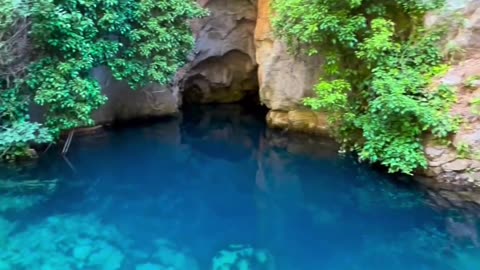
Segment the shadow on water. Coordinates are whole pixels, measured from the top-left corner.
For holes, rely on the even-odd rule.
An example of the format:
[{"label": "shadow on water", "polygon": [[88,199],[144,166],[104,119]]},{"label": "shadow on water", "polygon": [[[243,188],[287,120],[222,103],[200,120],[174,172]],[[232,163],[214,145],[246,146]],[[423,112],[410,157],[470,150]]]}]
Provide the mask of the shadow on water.
[{"label": "shadow on water", "polygon": [[184,270],[207,269],[280,269],[299,270],[322,269],[398,269],[471,270],[480,265],[480,249],[477,236],[479,216],[473,209],[454,208],[444,203],[440,204],[433,192],[408,179],[399,180],[358,162],[352,156],[338,156],[336,145],[331,140],[265,129],[264,110],[233,105],[193,107],[183,112],[183,116],[102,130],[92,135],[75,137],[67,157],[73,166],[69,166],[58,154],[61,149],[53,148],[38,161],[25,167],[0,168],[0,177],[0,269],[173,269]]}]

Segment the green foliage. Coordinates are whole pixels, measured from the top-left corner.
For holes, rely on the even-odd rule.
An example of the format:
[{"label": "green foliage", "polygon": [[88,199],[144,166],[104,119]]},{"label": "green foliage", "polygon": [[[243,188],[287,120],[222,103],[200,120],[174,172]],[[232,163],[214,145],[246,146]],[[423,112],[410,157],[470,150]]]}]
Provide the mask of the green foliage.
[{"label": "green foliage", "polygon": [[202,10],[191,1],[173,0],[131,0],[127,1],[107,0],[65,0],[61,1],[47,0],[36,0],[32,8],[32,38],[36,49],[44,53],[40,59],[33,64],[27,82],[31,89],[36,89],[35,101],[48,109],[47,125],[55,134],[79,126],[92,124],[91,113],[105,103],[106,99],[102,94],[99,83],[91,78],[90,73],[93,68],[103,65],[110,67],[116,79],[128,81],[132,88],[136,89],[151,83],[167,84],[176,71],[183,65],[187,54],[192,49],[194,41],[188,25],[188,19],[199,17],[203,14]]},{"label": "green foliage", "polygon": [[42,128],[40,124],[28,122],[16,122],[8,127],[3,127],[0,131],[0,158],[8,160],[15,160],[19,158],[28,157],[30,153],[28,146],[33,143],[46,143],[51,142],[52,138],[47,129]]},{"label": "green foliage", "polygon": [[389,172],[401,172],[410,174],[418,168],[425,168],[427,164],[422,143],[423,137],[427,132],[438,138],[444,138],[457,130],[457,123],[448,113],[451,106],[455,101],[455,90],[445,86],[430,87],[433,79],[445,73],[448,69],[438,47],[442,31],[428,31],[422,28],[423,17],[426,12],[441,6],[441,1],[396,0],[387,2],[378,0],[345,0],[341,1],[325,0],[318,1],[308,0],[275,0],[273,6],[276,16],[273,23],[277,34],[284,38],[292,50],[311,54],[320,53],[325,56],[324,74],[315,88],[316,97],[306,98],[305,104],[316,110],[323,110],[329,113],[334,133],[346,150],[354,150],[359,153],[360,159],[382,164],[389,168]]},{"label": "green foliage", "polygon": [[478,116],[479,114],[480,116],[480,98],[475,98],[471,103],[472,108],[471,109],[472,113],[473,113]]},{"label": "green foliage", "polygon": [[457,145],[456,150],[459,158],[463,159],[470,158],[473,154],[472,148],[470,144],[463,142],[461,142]]},{"label": "green foliage", "polygon": [[[153,83],[167,84],[178,69],[184,64],[187,55],[193,47],[194,40],[187,20],[203,16],[205,12],[192,0],[31,0],[27,6],[28,12],[21,12],[24,20],[28,20],[30,29],[28,37],[33,47],[32,59],[25,68],[29,72],[15,77],[13,85],[10,78],[0,77],[1,102],[8,107],[2,108],[1,120],[12,135],[25,133],[43,135],[44,131],[40,125],[34,124],[28,129],[24,129],[28,120],[26,106],[33,101],[45,109],[45,125],[54,139],[63,131],[93,124],[90,114],[106,102],[106,97],[102,94],[100,85],[92,76],[92,70],[97,67],[105,66],[110,68],[115,79],[127,81],[132,89],[138,89]],[[8,12],[20,9],[12,4],[20,1],[6,0],[11,5],[0,5],[0,18],[9,16]],[[14,29],[14,18],[0,22],[0,27]],[[45,135],[30,139],[37,142],[45,141]],[[13,144],[28,141],[7,140],[13,145],[10,149],[15,148]],[[7,36],[11,37],[15,34],[10,31]],[[11,130],[22,127],[18,132]]]},{"label": "green foliage", "polygon": [[467,89],[474,90],[476,90],[480,85],[480,75],[475,75],[470,77],[466,80],[466,81],[464,85]]},{"label": "green foliage", "polygon": [[28,65],[29,59],[25,53],[28,47],[27,39],[28,27],[27,17],[29,16],[29,9],[27,4],[23,1],[1,1],[0,4],[0,160],[14,160],[31,154],[30,147],[31,143],[46,143],[51,141],[51,137],[46,129],[38,123],[30,123],[28,117],[28,107],[30,99],[29,95],[22,87],[24,71]]},{"label": "green foliage", "polygon": [[26,104],[27,106],[26,100],[18,100],[24,97],[16,91],[12,90],[8,91],[0,91],[0,118],[2,121],[0,127],[0,160],[8,160],[13,161],[20,158],[25,157],[30,155],[30,145],[34,144],[47,143],[51,142],[53,139],[48,130],[40,124],[29,122]]}]

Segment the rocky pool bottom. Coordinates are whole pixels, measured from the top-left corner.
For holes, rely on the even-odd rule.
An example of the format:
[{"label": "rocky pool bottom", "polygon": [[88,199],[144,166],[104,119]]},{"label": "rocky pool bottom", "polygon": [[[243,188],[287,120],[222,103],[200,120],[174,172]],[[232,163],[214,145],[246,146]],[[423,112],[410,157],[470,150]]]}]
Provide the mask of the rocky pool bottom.
[{"label": "rocky pool bottom", "polygon": [[35,163],[0,168],[0,270],[46,269],[159,270],[316,270],[320,269],[417,270],[480,270],[479,215],[474,207],[453,207],[436,192],[427,189],[408,179],[398,179],[355,161],[353,157],[337,155],[335,144],[325,139],[291,134],[265,129],[263,115],[255,115],[251,109],[237,106],[198,107],[184,112],[183,118],[165,119],[151,123],[96,132],[88,136],[76,136],[67,156],[62,158],[54,146]]}]

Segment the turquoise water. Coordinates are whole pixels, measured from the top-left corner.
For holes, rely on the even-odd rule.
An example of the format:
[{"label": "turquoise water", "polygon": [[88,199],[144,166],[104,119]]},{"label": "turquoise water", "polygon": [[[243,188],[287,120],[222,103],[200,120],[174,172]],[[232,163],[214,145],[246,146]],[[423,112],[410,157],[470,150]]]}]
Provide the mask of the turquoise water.
[{"label": "turquoise water", "polygon": [[475,212],[438,205],[426,190],[406,180],[399,181],[381,172],[357,163],[354,158],[337,155],[335,145],[327,140],[272,131],[265,128],[262,115],[255,115],[236,105],[193,109],[184,113],[183,119],[167,119],[75,137],[66,159],[58,155],[59,149],[52,147],[35,163],[0,168],[0,269],[78,269],[201,270],[205,269],[306,270],[334,269],[397,270],[476,270],[480,269],[480,249],[477,238],[478,216]]}]

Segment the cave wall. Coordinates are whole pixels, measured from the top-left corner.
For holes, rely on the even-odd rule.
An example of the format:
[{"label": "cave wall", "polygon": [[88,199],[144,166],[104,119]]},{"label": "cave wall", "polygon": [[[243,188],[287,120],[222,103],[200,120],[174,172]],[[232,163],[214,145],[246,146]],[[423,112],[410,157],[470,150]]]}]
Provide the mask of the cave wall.
[{"label": "cave wall", "polygon": [[195,49],[190,56],[187,64],[177,74],[171,85],[164,87],[153,85],[139,91],[131,91],[126,83],[115,81],[104,67],[97,69],[92,73],[100,82],[110,101],[93,115],[98,123],[143,117],[168,115],[177,113],[182,103],[229,103],[239,101],[249,96],[257,96],[261,103],[270,109],[267,119],[270,126],[314,133],[318,131],[325,133],[327,128],[325,115],[308,111],[302,104],[302,99],[313,94],[312,89],[320,74],[323,61],[321,57],[293,56],[287,53],[286,44],[274,37],[270,21],[270,0],[197,0],[200,5],[210,11],[209,16],[190,22],[196,41]]},{"label": "cave wall", "polygon": [[256,1],[248,0],[198,0],[199,4],[210,11],[210,16],[193,22],[192,26],[197,42],[192,60],[184,69],[180,84],[186,103],[229,103],[239,101],[249,94],[255,94],[258,88],[257,67],[253,34],[255,29],[257,14]]}]

